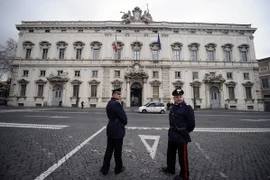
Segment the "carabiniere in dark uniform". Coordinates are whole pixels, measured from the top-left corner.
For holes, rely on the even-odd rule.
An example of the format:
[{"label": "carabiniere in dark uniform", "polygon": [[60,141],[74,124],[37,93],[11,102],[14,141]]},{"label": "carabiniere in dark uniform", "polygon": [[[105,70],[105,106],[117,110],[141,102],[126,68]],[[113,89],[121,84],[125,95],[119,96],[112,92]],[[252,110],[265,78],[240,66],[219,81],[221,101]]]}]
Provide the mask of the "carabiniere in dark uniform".
[{"label": "carabiniere in dark uniform", "polygon": [[112,91],[112,96],[113,96],[109,102],[108,103],[106,107],[107,116],[109,120],[106,131],[107,135],[107,146],[101,171],[104,175],[107,175],[108,171],[109,171],[110,163],[112,156],[113,152],[114,153],[115,163],[116,165],[115,170],[115,174],[118,174],[125,170],[125,167],[123,166],[122,157],[122,153],[123,139],[125,135],[125,126],[127,123],[127,117],[125,112],[120,101],[121,95],[121,90],[120,88]]},{"label": "carabiniere in dark uniform", "polygon": [[181,168],[180,174],[173,179],[182,179],[187,180],[189,177],[188,156],[187,153],[187,145],[191,140],[189,133],[193,131],[195,127],[195,119],[194,112],[193,108],[189,105],[187,105],[183,99],[182,95],[184,94],[184,91],[180,89],[175,89],[172,94],[175,98],[182,99],[177,101],[181,102],[179,103],[175,102],[175,103],[171,105],[170,109],[169,118],[169,122],[170,126],[168,134],[168,138],[167,161],[167,167],[162,168],[162,171],[166,173],[175,174],[176,154],[178,150],[179,163]]}]

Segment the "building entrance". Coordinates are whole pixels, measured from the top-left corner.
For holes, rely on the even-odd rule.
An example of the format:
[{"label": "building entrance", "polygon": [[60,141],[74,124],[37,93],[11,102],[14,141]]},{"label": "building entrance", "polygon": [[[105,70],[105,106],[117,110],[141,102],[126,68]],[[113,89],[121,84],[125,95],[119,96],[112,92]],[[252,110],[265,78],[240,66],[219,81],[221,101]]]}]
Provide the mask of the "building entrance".
[{"label": "building entrance", "polygon": [[131,89],[130,100],[131,98],[131,106],[141,106],[142,104],[142,87],[140,83],[139,83],[136,82],[132,84]]}]

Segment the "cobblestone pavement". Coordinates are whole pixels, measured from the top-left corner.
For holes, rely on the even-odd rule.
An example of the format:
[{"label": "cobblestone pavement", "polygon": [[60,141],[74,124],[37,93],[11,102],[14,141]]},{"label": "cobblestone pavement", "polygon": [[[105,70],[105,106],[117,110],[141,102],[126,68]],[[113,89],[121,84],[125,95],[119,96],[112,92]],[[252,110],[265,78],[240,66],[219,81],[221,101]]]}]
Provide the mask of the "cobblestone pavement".
[{"label": "cobblestone pavement", "polygon": [[[62,108],[8,108],[0,108],[0,180],[24,179],[69,180],[89,179],[98,180],[106,179],[113,180],[149,180],[172,180],[175,175],[166,175],[160,172],[160,167],[166,165],[167,138],[168,114],[145,114],[137,113],[135,108],[126,109],[129,120],[123,147],[123,162],[127,170],[118,175],[114,175],[114,160],[111,161],[111,168],[108,175],[104,176],[99,172],[104,156],[106,144],[106,132],[104,127],[108,121],[104,109],[86,109]],[[190,179],[198,180],[243,179],[270,180],[270,113],[260,112],[251,112],[220,110],[214,111],[210,110],[196,111],[196,126],[195,131],[191,133],[192,141],[188,146],[190,173]],[[146,136],[146,142],[150,148],[155,146],[155,140],[147,139],[148,136],[158,139],[156,151],[150,154],[141,138]],[[176,164],[176,173],[180,171],[178,163]]]}]

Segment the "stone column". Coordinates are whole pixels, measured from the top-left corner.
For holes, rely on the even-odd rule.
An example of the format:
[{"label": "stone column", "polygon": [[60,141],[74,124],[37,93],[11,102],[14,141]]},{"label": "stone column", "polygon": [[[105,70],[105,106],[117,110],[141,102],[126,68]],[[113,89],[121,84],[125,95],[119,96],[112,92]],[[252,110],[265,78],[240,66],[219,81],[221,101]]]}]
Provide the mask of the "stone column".
[{"label": "stone column", "polygon": [[146,87],[147,83],[146,85],[147,80],[145,77],[143,80],[143,104],[146,104],[147,102],[146,94],[147,94],[146,90],[147,88]]},{"label": "stone column", "polygon": [[127,85],[126,89],[127,88],[126,98],[127,102],[126,100],[126,106],[129,107],[130,107],[130,78],[127,78]]}]

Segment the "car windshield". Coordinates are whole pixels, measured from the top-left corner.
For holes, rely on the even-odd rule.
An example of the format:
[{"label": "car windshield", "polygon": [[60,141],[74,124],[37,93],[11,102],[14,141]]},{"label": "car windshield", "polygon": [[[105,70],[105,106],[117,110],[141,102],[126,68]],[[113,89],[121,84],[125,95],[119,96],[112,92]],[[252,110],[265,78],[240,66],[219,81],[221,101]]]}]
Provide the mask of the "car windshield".
[{"label": "car windshield", "polygon": [[143,106],[146,106],[150,104],[151,103],[148,103]]}]

